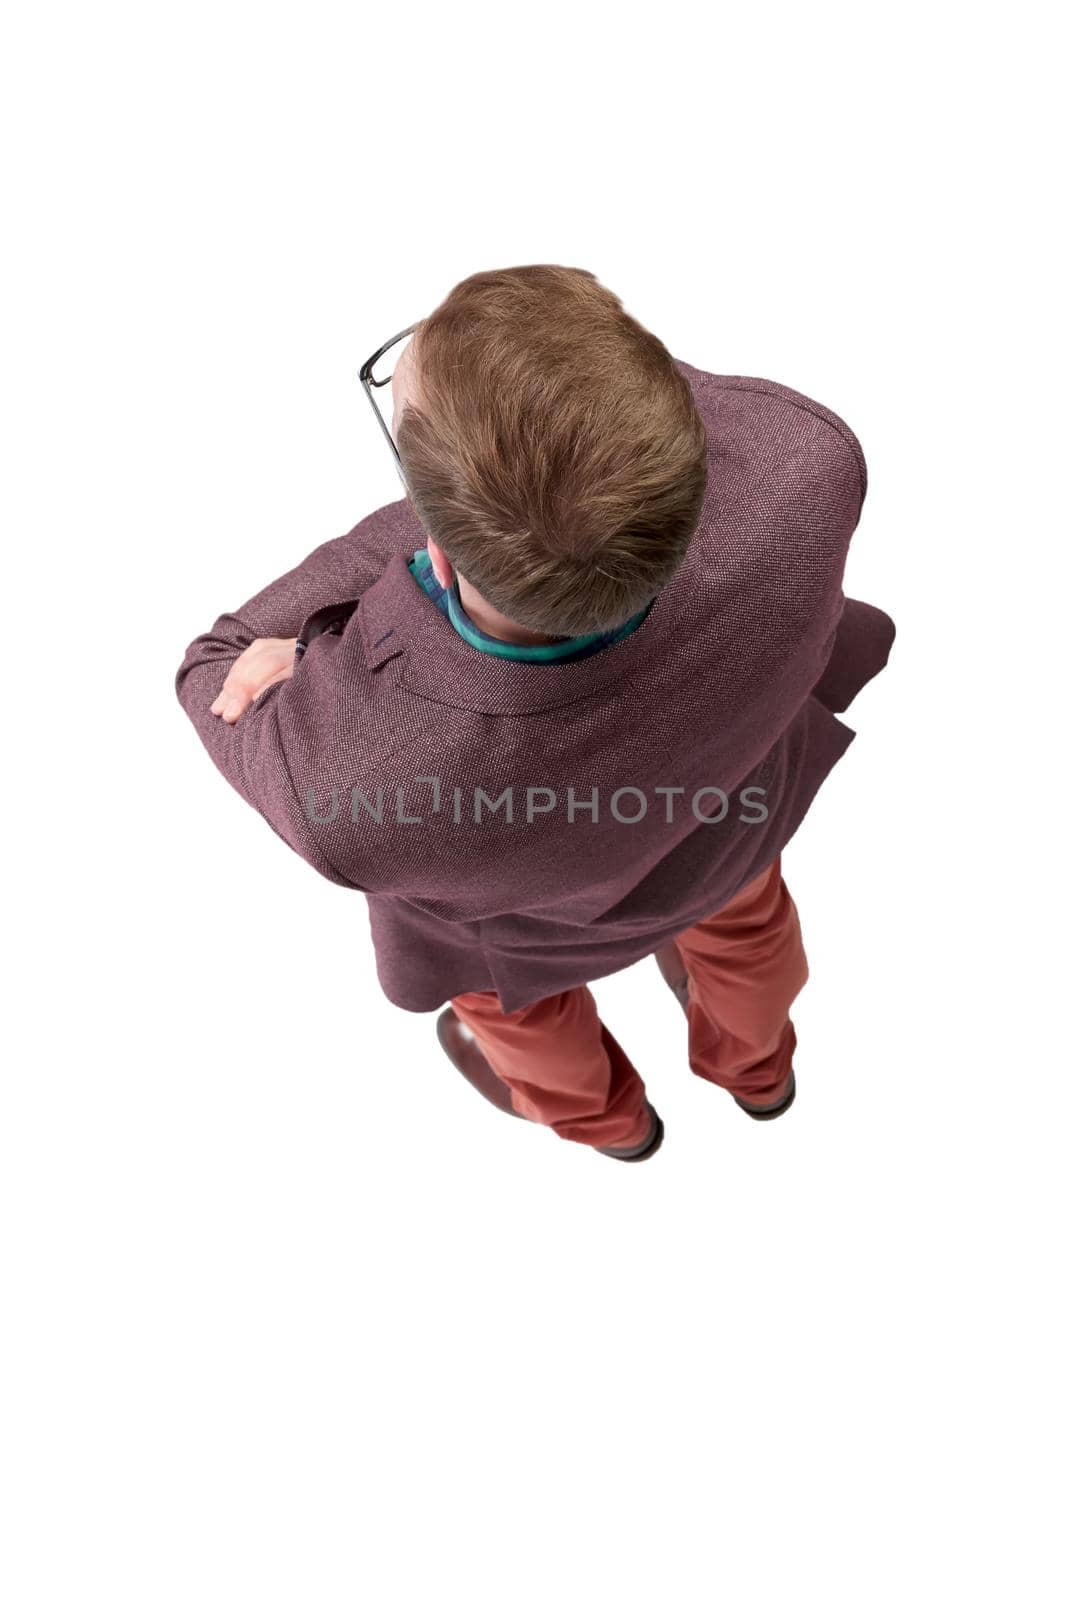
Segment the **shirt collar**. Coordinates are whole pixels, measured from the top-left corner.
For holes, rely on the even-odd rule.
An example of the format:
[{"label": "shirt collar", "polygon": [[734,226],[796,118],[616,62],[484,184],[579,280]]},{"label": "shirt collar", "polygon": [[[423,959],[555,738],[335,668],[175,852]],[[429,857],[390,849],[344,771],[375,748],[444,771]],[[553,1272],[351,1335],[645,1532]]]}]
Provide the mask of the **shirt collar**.
[{"label": "shirt collar", "polygon": [[436,605],[448,618],[456,632],[468,643],[483,653],[514,661],[535,662],[558,662],[588,656],[625,637],[637,628],[647,615],[651,605],[645,607],[619,627],[605,632],[567,638],[543,644],[527,645],[502,640],[486,633],[475,624],[462,607],[455,583],[445,589],[435,577],[427,549],[416,552],[409,569]]}]

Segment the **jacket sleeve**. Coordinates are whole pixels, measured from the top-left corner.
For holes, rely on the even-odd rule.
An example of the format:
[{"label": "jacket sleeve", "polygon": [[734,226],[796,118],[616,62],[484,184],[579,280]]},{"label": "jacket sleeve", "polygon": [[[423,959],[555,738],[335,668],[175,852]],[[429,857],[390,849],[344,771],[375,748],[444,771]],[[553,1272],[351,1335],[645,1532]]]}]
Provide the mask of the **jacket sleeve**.
[{"label": "jacket sleeve", "polygon": [[895,624],[887,613],[868,603],[845,596],[843,609],[834,637],[827,665],[811,693],[834,713],[846,711],[858,692],[886,665],[895,636]]},{"label": "jacket sleeve", "polygon": [[234,660],[258,637],[297,637],[310,614],[343,601],[352,602],[376,581],[392,556],[417,543],[405,500],[372,513],[347,534],[318,546],[304,561],[260,591],[235,611],[224,613],[189,645],[175,677],[176,695],[217,769],[286,843],[331,882],[357,887],[333,866],[322,850],[321,831],[312,828],[294,784],[293,767],[304,770],[319,732],[332,726],[338,688],[331,671],[335,641],[329,638],[297,661],[292,679],[266,689],[233,725],[210,711]]},{"label": "jacket sleeve", "polygon": [[[834,713],[845,711],[861,688],[885,666],[895,637],[895,625],[887,613],[872,605],[846,596],[838,585],[837,596],[839,615],[828,649],[826,664],[811,693]],[[840,478],[845,490],[842,497],[845,513],[842,525],[846,537],[841,553],[842,574],[849,544],[859,521],[868,486],[866,461],[857,437],[835,414],[826,413],[832,417],[835,430],[847,448],[841,459]]]},{"label": "jacket sleeve", "polygon": [[[306,619],[321,608],[358,597],[378,579],[395,553],[413,554],[419,542],[419,526],[406,500],[399,500],[371,513],[346,534],[317,546],[302,562],[255,594],[235,612],[221,616],[210,636],[239,645],[236,655],[257,637],[296,637]],[[191,665],[187,651],[183,671]]]}]

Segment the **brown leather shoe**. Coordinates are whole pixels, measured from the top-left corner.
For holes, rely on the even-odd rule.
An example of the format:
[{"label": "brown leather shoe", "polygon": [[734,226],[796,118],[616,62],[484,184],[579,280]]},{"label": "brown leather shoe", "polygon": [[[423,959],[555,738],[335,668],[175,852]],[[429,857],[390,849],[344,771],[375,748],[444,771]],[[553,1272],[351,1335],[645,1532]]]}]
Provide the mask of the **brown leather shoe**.
[{"label": "brown leather shoe", "polygon": [[[437,1036],[446,1054],[463,1077],[485,1098],[497,1108],[523,1120],[528,1120],[514,1107],[510,1087],[494,1073],[474,1036],[449,1005],[439,1014],[436,1025]],[[664,1135],[664,1126],[655,1109],[649,1104],[652,1126],[648,1135],[638,1146],[620,1149],[597,1147],[598,1152],[618,1160],[629,1161],[645,1160],[659,1149]]]},{"label": "brown leather shoe", "polygon": [[[665,981],[684,1011],[688,1015],[688,974],[676,945],[672,939],[655,951],[656,963]],[[782,1098],[768,1106],[758,1106],[732,1095],[737,1105],[755,1120],[771,1120],[781,1115],[791,1107],[796,1095],[796,1078],[791,1068],[788,1086]]]},{"label": "brown leather shoe", "polygon": [[650,1102],[646,1102],[653,1122],[650,1131],[642,1143],[632,1148],[620,1149],[605,1147],[596,1147],[600,1153],[618,1160],[633,1162],[646,1160],[657,1152],[663,1142],[664,1132],[664,1123]]},{"label": "brown leather shoe", "polygon": [[732,1096],[737,1104],[751,1117],[757,1120],[770,1120],[779,1116],[789,1109],[795,1099],[796,1091],[795,1075],[791,1069],[788,1087],[781,1099],[768,1106],[758,1106],[743,1100],[736,1095]]},{"label": "brown leather shoe", "polygon": [[438,1038],[446,1054],[460,1073],[478,1092],[498,1109],[515,1116],[522,1117],[513,1105],[510,1087],[494,1073],[472,1033],[467,1029],[450,1005],[438,1016],[436,1028]]}]

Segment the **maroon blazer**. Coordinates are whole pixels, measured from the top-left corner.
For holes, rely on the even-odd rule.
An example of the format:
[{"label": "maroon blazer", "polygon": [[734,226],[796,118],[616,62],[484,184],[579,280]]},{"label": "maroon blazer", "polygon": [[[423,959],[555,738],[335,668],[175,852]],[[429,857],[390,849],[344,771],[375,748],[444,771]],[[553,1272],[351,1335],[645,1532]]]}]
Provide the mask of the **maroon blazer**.
[{"label": "maroon blazer", "polygon": [[[855,736],[836,716],[887,660],[895,629],[888,615],[842,594],[845,559],[866,491],[866,465],[857,438],[834,412],[787,387],[760,379],[711,375],[679,361],[698,403],[708,434],[708,489],[701,519],[682,565],[633,634],[587,658],[550,664],[519,662],[482,653],[461,638],[407,570],[426,535],[406,498],[375,511],[193,640],[176,675],[177,695],[218,769],[288,844],[331,882],[367,893],[380,983],[391,1001],[411,1011],[433,1010],[463,991],[494,989],[506,1011],[627,966],[726,902],[770,863],[794,833],[818,788]],[[209,712],[233,659],[257,636],[310,638],[290,681],[270,687],[233,726]]]}]

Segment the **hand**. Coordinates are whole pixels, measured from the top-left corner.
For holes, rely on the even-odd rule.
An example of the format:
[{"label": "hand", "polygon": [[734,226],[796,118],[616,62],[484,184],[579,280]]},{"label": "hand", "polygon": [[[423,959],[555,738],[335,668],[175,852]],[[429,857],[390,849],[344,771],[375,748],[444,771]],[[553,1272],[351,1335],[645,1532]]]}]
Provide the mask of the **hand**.
[{"label": "hand", "polygon": [[289,679],[294,671],[296,639],[265,638],[254,640],[234,662],[215,701],[209,709],[228,723],[235,723],[252,702],[270,685]]}]

